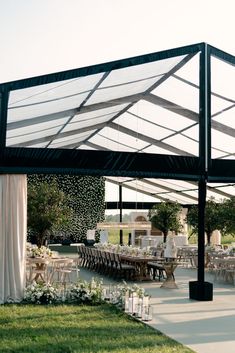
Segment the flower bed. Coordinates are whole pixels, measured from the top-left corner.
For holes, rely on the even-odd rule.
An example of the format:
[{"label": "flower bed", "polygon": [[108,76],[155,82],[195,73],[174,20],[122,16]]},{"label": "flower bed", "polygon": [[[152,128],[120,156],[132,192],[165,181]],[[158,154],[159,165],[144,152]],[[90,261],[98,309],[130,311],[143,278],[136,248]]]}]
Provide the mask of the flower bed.
[{"label": "flower bed", "polygon": [[61,298],[60,299],[59,289],[49,284],[43,283],[39,283],[33,282],[33,283],[27,286],[25,292],[24,296],[24,300],[26,303],[41,304],[54,304],[59,302]]},{"label": "flower bed", "polygon": [[57,286],[53,286],[49,284],[35,282],[26,287],[23,301],[24,303],[41,304],[62,304],[60,303],[72,304],[99,305],[105,302],[111,303],[124,310],[129,314],[144,320],[151,320],[151,312],[150,314],[151,307],[149,301],[150,298],[143,288],[135,284],[130,286],[125,281],[121,284],[115,285],[104,286],[102,281],[93,277],[90,282],[80,280],[76,283],[66,290]]}]

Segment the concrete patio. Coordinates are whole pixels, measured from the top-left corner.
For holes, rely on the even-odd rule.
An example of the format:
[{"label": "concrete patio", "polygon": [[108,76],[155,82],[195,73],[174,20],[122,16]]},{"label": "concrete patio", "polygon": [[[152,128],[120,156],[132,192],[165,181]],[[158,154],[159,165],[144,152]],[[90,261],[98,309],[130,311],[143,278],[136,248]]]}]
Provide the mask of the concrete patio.
[{"label": "concrete patio", "polygon": [[[188,268],[178,268],[175,273],[176,281],[179,289],[166,289],[160,288],[161,283],[156,281],[150,282],[142,282],[140,283],[151,296],[151,303],[153,307],[153,319],[148,324],[179,342],[189,347],[199,353],[208,353],[235,352],[235,288],[233,285],[221,283],[214,283],[214,297],[213,301],[205,302],[190,300],[189,295],[188,282],[191,280],[196,280],[196,270]],[[88,280],[93,276],[99,276],[99,275],[86,269],[81,268],[80,277]],[[210,274],[206,274],[206,280],[213,283],[213,276]],[[113,282],[111,279],[100,276],[106,284]]]}]

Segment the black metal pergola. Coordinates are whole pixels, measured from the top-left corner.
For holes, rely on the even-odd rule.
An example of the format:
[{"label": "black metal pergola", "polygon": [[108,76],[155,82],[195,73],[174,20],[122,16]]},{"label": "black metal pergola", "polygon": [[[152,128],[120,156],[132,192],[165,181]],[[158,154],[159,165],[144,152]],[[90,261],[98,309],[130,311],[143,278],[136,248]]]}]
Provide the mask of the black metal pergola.
[{"label": "black metal pergola", "polygon": [[[71,174],[105,176],[113,181],[117,178],[135,178],[142,181],[143,192],[151,194],[150,188],[156,188],[155,193],[158,200],[175,199],[183,204],[196,203],[198,198],[199,210],[198,263],[198,281],[190,283],[190,297],[199,300],[212,300],[212,286],[204,281],[204,218],[206,197],[211,190],[220,196],[235,195],[235,154],[234,148],[235,126],[233,114],[235,110],[235,100],[232,96],[235,78],[234,73],[235,57],[205,43],[199,43],[183,47],[87,67],[49,74],[0,84],[0,173],[5,174],[13,173],[24,174],[40,173]],[[179,187],[166,185],[168,180],[183,181],[189,184]],[[220,92],[221,84],[215,77],[218,72],[225,88]],[[195,71],[195,80],[188,78]],[[224,64],[225,76],[221,68]],[[192,89],[194,96],[190,94]]]}]

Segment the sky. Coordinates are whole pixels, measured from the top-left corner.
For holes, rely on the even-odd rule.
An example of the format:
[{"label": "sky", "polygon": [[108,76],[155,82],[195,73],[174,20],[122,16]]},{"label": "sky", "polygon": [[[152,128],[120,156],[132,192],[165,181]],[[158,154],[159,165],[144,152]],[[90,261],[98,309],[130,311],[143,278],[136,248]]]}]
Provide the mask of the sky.
[{"label": "sky", "polygon": [[235,55],[235,48],[233,39],[235,4],[234,0],[128,0],[19,0],[0,0],[0,45],[1,49],[0,64],[0,83],[4,82],[51,72],[55,72],[128,57],[200,42],[207,42]]},{"label": "sky", "polygon": [[[223,50],[235,55],[234,33],[235,0],[101,0],[0,0],[0,83],[18,79],[71,69],[158,51],[201,42],[206,42]],[[115,188],[111,187],[109,193],[111,199],[118,196],[117,190],[112,193]],[[137,197],[132,193],[132,199]]]}]

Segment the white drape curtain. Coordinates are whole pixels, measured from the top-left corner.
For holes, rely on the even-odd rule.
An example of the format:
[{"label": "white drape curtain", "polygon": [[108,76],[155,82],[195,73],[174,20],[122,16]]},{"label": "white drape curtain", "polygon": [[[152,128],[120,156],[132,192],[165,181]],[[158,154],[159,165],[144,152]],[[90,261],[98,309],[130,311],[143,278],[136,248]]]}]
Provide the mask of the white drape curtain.
[{"label": "white drape curtain", "polygon": [[26,175],[0,175],[0,304],[12,301],[13,302],[18,302],[22,300],[25,283],[25,266],[26,244],[27,218],[27,180]]}]

